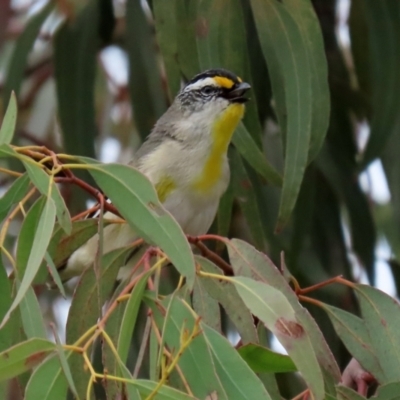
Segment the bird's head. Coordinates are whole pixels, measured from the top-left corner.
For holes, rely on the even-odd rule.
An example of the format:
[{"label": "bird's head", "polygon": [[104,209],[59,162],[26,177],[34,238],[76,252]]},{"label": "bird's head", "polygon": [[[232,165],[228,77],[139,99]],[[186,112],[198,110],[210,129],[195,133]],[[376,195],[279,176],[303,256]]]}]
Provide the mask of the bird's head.
[{"label": "bird's head", "polygon": [[210,69],[197,75],[188,82],[182,89],[177,97],[177,101],[179,101],[182,108],[189,113],[197,113],[204,114],[204,118],[211,117],[217,115],[231,106],[235,106],[238,110],[244,109],[244,103],[249,99],[245,97],[245,93],[250,89],[250,85],[231,72],[224,69]]}]

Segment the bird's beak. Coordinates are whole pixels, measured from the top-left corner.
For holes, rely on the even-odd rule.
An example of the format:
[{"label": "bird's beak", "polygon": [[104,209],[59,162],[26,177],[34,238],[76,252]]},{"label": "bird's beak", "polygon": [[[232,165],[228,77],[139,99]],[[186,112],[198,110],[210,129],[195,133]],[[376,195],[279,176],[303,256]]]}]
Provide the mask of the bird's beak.
[{"label": "bird's beak", "polygon": [[232,102],[239,103],[243,103],[248,101],[249,99],[245,97],[244,96],[244,95],[248,89],[249,90],[251,87],[248,83],[244,82],[240,82],[242,83],[235,84],[232,88],[225,92],[224,97],[230,101]]}]

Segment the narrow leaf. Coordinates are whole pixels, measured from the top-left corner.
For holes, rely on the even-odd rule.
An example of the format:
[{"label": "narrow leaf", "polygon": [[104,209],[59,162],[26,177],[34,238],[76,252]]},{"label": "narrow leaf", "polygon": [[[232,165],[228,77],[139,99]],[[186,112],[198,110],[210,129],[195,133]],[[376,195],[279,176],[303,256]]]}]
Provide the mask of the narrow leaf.
[{"label": "narrow leaf", "polygon": [[384,381],[384,373],[380,364],[380,361],[372,344],[369,336],[365,322],[360,318],[345,311],[325,304],[323,307],[327,312],[332,322],[336,332],[352,355],[358,360],[363,367],[372,374],[380,382]]},{"label": "narrow leaf", "polygon": [[149,273],[143,275],[141,279],[137,282],[131,294],[125,309],[122,321],[120,327],[119,336],[117,346],[117,350],[121,359],[125,364],[128,357],[129,348],[131,343],[133,331],[135,326],[143,294],[147,284]]},{"label": "narrow leaf", "polygon": [[[0,352],[10,347],[16,343],[22,340],[21,334],[15,334],[18,332],[22,331],[22,323],[20,320],[20,315],[16,311],[2,329],[0,329]],[[13,297],[13,282],[9,278],[6,271],[5,267],[3,264],[3,257],[0,251],[0,318],[2,318],[7,312],[12,303]]]},{"label": "narrow leaf", "polygon": [[369,43],[372,98],[373,114],[371,122],[371,130],[366,148],[363,155],[362,165],[363,169],[373,160],[382,154],[389,139],[398,132],[399,116],[398,112],[399,102],[397,94],[400,87],[400,76],[398,72],[398,66],[400,62],[400,50],[397,38],[400,33],[400,17],[397,3],[386,0],[378,2],[369,0],[362,3],[362,7],[365,14],[368,27],[368,37]]},{"label": "narrow leaf", "polygon": [[205,339],[210,349],[218,376],[227,394],[229,400],[244,400],[261,399],[272,400],[266,389],[256,375],[244,361],[228,341],[228,340],[206,325],[201,322],[201,327],[204,333]]},{"label": "narrow leaf", "polygon": [[[220,400],[229,400],[217,374],[209,347],[207,344],[203,335],[198,335],[190,344],[180,357],[178,364],[184,375],[191,390],[196,397],[203,399],[212,391],[216,391]],[[163,341],[170,351],[177,352],[181,347],[181,338],[182,332],[191,333],[195,324],[195,317],[192,310],[187,307],[180,299],[174,297],[163,300],[163,304],[167,311],[167,315],[163,318],[155,306],[151,305],[156,321],[157,325],[162,331]]]},{"label": "narrow leaf", "polygon": [[13,205],[17,203],[22,200],[27,193],[29,188],[30,182],[28,175],[24,174],[15,180],[7,191],[0,200],[0,221],[2,222],[7,215]]},{"label": "narrow leaf", "polygon": [[76,17],[65,22],[57,31],[53,41],[54,49],[54,71],[56,83],[59,118],[63,136],[63,140],[66,152],[70,154],[76,154],[95,157],[94,140],[97,131],[95,120],[94,88],[96,75],[97,58],[99,47],[99,5],[97,1],[90,0],[87,5]]},{"label": "narrow leaf", "polygon": [[276,170],[270,165],[265,156],[259,148],[243,124],[240,123],[233,136],[232,140],[238,151],[245,160],[269,183],[275,186],[282,186],[282,178]]},{"label": "narrow leaf", "polygon": [[324,386],[322,373],[309,337],[302,326],[296,318],[295,313],[291,305],[284,295],[276,289],[264,283],[255,281],[251,279],[243,277],[234,277],[232,280],[239,294],[252,313],[256,316],[276,335],[278,339],[288,352],[290,356],[303,376],[315,398],[323,398],[324,390]]},{"label": "narrow leaf", "polygon": [[193,289],[192,298],[193,309],[201,318],[203,322],[218,332],[221,332],[221,317],[219,305],[217,301],[212,297],[211,297],[206,289],[199,279],[196,279],[195,284]]},{"label": "narrow leaf", "polygon": [[10,316],[12,311],[17,307],[23,298],[26,292],[32,283],[38,271],[46,252],[51,236],[55,222],[56,210],[55,206],[51,198],[47,198],[42,211],[34,236],[31,249],[24,274],[18,291],[10,308],[2,321],[0,328],[3,327]]},{"label": "narrow leaf", "polygon": [[177,19],[176,0],[171,0],[167,2],[163,0],[153,0],[153,9],[155,17],[155,27],[158,41],[163,58],[168,82],[170,98],[172,100],[176,96],[180,89],[180,83],[181,79],[180,70],[177,61],[178,48]]},{"label": "narrow leaf", "polygon": [[266,238],[261,219],[260,212],[253,187],[247,171],[239,154],[233,149],[229,151],[232,179],[234,188],[235,196],[245,217],[251,232],[254,241],[259,249],[264,249],[266,245]]},{"label": "narrow leaf", "polygon": [[356,291],[365,325],[368,331],[370,340],[385,376],[381,383],[387,383],[400,380],[400,318],[397,317],[400,315],[400,306],[397,301],[381,291],[372,287],[365,285],[356,285]]},{"label": "narrow leaf", "polygon": [[4,95],[3,99],[8,99],[13,90],[18,97],[23,79],[29,54],[44,22],[54,7],[54,3],[51,1],[41,9],[37,13],[33,14],[25,26],[24,31],[17,38],[14,50],[12,54],[10,62],[7,69],[4,85]]},{"label": "narrow leaf", "polygon": [[147,241],[161,247],[181,274],[186,277],[188,286],[192,287],[194,283],[195,273],[194,259],[188,243],[179,225],[162,206],[158,199],[155,189],[144,175],[130,166],[117,164],[97,165],[91,164],[89,171],[102,189],[134,230]]},{"label": "narrow leaf", "polygon": [[25,400],[38,400],[36,399],[44,400],[65,399],[67,394],[68,384],[64,374],[61,369],[59,360],[56,355],[54,355],[46,360],[35,369],[30,378],[27,384],[25,392]]},{"label": "narrow leaf", "polygon": [[[276,229],[279,233],[287,223],[296,201],[307,163],[311,131],[311,92],[310,87],[311,75],[307,58],[307,50],[298,25],[287,10],[284,5],[274,0],[270,0],[263,2],[252,0],[251,3],[254,17],[264,55],[268,63],[271,53],[274,60],[278,59],[278,65],[274,62],[269,68],[272,82],[275,76],[283,76],[285,95],[285,106],[287,114],[287,126],[282,127],[286,134],[285,167],[281,201]],[[272,70],[279,66],[279,71]]]},{"label": "narrow leaf", "polygon": [[319,363],[325,372],[325,379],[329,378],[331,384],[339,382],[341,376],[339,368],[332,353],[325,340],[317,324],[306,309],[302,307],[298,300],[296,295],[291,288],[283,275],[267,256],[245,242],[237,239],[232,239],[228,244],[228,250],[231,263],[236,275],[246,276],[268,284],[282,292],[295,311],[296,317],[309,336],[312,345]]},{"label": "narrow leaf", "polygon": [[189,2],[186,0],[176,0],[177,24],[178,34],[177,32],[178,55],[178,64],[184,76],[187,80],[192,78],[193,76],[201,71],[198,57],[195,33],[197,29],[196,10],[193,6],[193,2]]},{"label": "narrow leaf", "polygon": [[[120,267],[124,265],[127,256],[131,250],[130,248],[117,249],[106,254],[102,258],[100,265],[101,266],[99,279],[97,280],[96,274],[93,268],[89,268],[82,274],[73,297],[67,321],[66,330],[66,343],[73,343],[77,340],[90,328],[98,321],[100,311],[105,301],[111,294]],[[84,362],[80,354],[73,354],[69,362],[77,392],[80,397],[84,398],[89,378],[89,374],[84,366]]]},{"label": "narrow leaf", "polygon": [[72,375],[70,367],[68,363],[67,357],[66,355],[59,337],[58,338],[58,333],[54,330],[54,334],[57,346],[56,347],[61,367],[61,368],[68,383],[69,387],[75,398],[79,398]]},{"label": "narrow leaf", "polygon": [[159,68],[157,63],[155,47],[153,43],[153,34],[140,0],[128,1],[126,9],[127,49],[129,60],[129,88],[135,122],[142,140],[148,135],[156,122],[166,109],[165,97],[163,91]]},{"label": "narrow leaf", "polygon": [[29,287],[26,293],[21,302],[20,307],[22,323],[24,328],[25,333],[28,339],[36,337],[36,338],[40,338],[47,339],[47,333],[45,327],[41,309],[38,300],[34,291],[32,287]]},{"label": "narrow leaf", "polygon": [[298,24],[302,35],[307,52],[307,56],[311,73],[312,107],[312,119],[310,143],[308,158],[309,163],[315,158],[322,146],[328,128],[330,112],[330,96],[328,82],[328,71],[323,39],[320,23],[315,13],[312,2],[309,0],[302,1],[292,0],[285,0],[284,3]]},{"label": "narrow leaf", "polygon": [[0,381],[9,379],[19,375],[31,369],[39,363],[51,352],[55,350],[55,344],[43,339],[34,338],[18,344],[0,353]]},{"label": "narrow leaf", "polygon": [[30,178],[32,182],[37,188],[44,196],[48,196],[49,192],[49,186],[52,186],[50,195],[53,200],[56,207],[56,212],[58,221],[61,226],[66,233],[69,234],[71,233],[72,225],[71,218],[68,209],[62,196],[57,186],[54,182],[50,180],[50,176],[41,169],[38,164],[32,163],[24,162],[24,165]]},{"label": "narrow leaf", "polygon": [[[257,333],[254,325],[254,321],[252,316],[232,283],[225,280],[217,281],[219,280],[203,277],[199,278],[200,283],[215,300],[219,302],[235,326],[244,344],[245,343],[257,343],[258,341]],[[218,274],[223,274],[221,270],[210,261],[200,256],[196,256],[196,260],[200,265],[202,270],[209,273]]]},{"label": "narrow leaf", "polygon": [[17,116],[17,104],[16,97],[14,92],[12,91],[11,96],[6,112],[1,125],[0,134],[0,145],[4,143],[10,143],[13,137],[15,129]]}]

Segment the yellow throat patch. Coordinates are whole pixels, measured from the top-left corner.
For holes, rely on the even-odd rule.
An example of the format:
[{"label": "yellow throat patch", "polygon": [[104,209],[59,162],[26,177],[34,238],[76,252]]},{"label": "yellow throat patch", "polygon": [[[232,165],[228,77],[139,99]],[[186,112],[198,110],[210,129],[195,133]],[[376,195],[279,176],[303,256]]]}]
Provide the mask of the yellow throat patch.
[{"label": "yellow throat patch", "polygon": [[160,202],[164,203],[167,198],[172,191],[176,188],[176,185],[174,181],[171,177],[167,176],[163,176],[160,180],[155,186],[158,197]]},{"label": "yellow throat patch", "polygon": [[212,129],[212,137],[213,143],[211,151],[199,176],[194,182],[193,187],[200,192],[205,193],[209,192],[221,178],[223,161],[233,134],[244,113],[244,104],[232,103],[225,111],[215,122]]}]

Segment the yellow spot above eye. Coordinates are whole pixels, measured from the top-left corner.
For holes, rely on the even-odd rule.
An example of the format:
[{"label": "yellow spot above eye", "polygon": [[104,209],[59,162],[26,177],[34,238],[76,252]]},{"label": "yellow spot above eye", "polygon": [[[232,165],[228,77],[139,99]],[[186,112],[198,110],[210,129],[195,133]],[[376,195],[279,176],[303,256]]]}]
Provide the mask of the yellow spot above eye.
[{"label": "yellow spot above eye", "polygon": [[243,116],[245,108],[243,104],[237,103],[232,103],[225,111],[215,122],[212,129],[212,138],[213,142],[211,151],[206,161],[202,171],[193,184],[193,187],[199,191],[199,192],[206,193],[214,187],[221,178],[223,162],[226,155],[229,143],[236,128]]},{"label": "yellow spot above eye", "polygon": [[163,176],[155,186],[158,197],[161,203],[164,203],[170,194],[176,187],[176,185],[174,181],[171,177],[167,176]]},{"label": "yellow spot above eye", "polygon": [[234,83],[231,79],[224,77],[219,76],[215,76],[214,78],[213,76],[214,81],[221,87],[228,89],[230,89],[233,87]]}]

